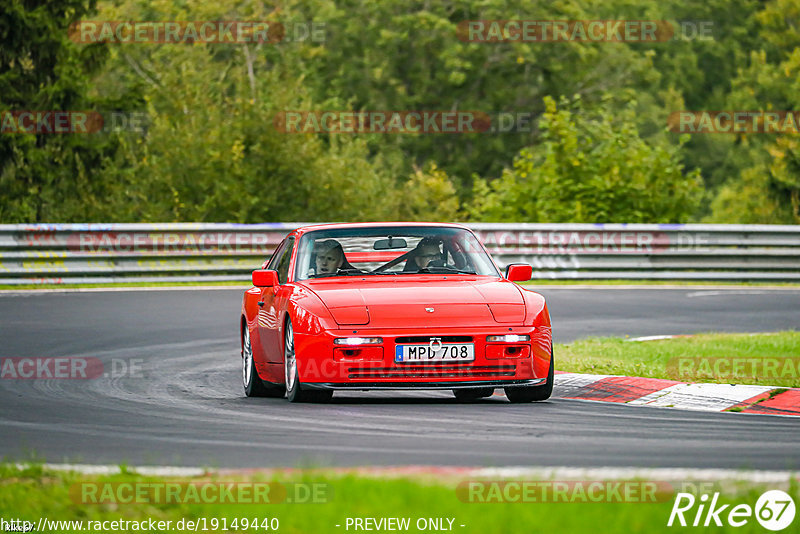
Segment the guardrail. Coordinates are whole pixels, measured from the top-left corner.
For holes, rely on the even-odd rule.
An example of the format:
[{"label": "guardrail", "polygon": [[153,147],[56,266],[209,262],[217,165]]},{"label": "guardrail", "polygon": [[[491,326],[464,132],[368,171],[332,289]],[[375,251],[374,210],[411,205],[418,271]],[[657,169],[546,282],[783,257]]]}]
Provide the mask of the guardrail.
[{"label": "guardrail", "polygon": [[[501,267],[514,262],[525,262],[534,265],[534,278],[588,280],[608,279],[671,280],[800,281],[800,226],[746,225],[599,224],[510,224],[476,223],[470,225]],[[192,281],[248,281],[252,270],[259,267],[285,235],[302,223],[236,224],[177,223],[173,224],[60,224],[0,225],[0,284],[45,284]]]}]

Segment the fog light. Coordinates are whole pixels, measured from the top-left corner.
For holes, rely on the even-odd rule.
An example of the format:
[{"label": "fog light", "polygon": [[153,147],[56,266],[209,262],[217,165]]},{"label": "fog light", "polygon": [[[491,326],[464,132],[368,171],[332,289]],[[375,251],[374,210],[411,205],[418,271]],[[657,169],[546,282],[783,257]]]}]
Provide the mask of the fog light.
[{"label": "fog light", "polygon": [[530,335],[508,334],[505,335],[501,335],[487,336],[486,341],[489,342],[501,342],[512,343],[530,341]]},{"label": "fog light", "polygon": [[360,345],[379,344],[383,344],[383,339],[380,337],[349,337],[345,338],[334,338],[334,345]]}]

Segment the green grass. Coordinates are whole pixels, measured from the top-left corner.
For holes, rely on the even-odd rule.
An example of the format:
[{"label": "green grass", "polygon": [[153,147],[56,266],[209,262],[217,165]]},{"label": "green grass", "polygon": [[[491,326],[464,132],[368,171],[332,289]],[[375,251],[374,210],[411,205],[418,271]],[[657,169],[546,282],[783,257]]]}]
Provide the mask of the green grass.
[{"label": "green grass", "polygon": [[[690,382],[700,382],[754,384],[789,387],[800,387],[800,332],[788,331],[768,334],[701,334],[691,337],[653,341],[633,342],[618,338],[592,338],[555,346],[556,364],[558,370],[580,373],[622,375],[655,378],[666,378]],[[716,368],[722,371],[721,375],[714,372],[717,360],[724,362],[724,366]],[[732,368],[736,361],[743,367],[737,372]],[[765,367],[765,363],[778,366]]]},{"label": "green grass", "polygon": [[[347,517],[410,517],[412,522],[408,532],[419,532],[414,524],[418,518],[454,518],[453,531],[460,533],[585,533],[589,532],[618,533],[646,533],[673,532],[677,527],[666,527],[675,495],[672,491],[662,494],[659,502],[609,503],[558,502],[478,503],[465,502],[464,493],[455,492],[459,480],[438,477],[384,479],[345,474],[338,475],[316,471],[299,471],[291,475],[245,475],[208,477],[194,480],[235,480],[239,482],[278,480],[328,485],[329,502],[309,504],[83,504],[69,489],[80,483],[161,482],[178,480],[141,476],[129,473],[106,476],[90,476],[59,472],[46,472],[39,466],[29,466],[21,471],[13,466],[0,466],[0,518],[17,518],[37,523],[40,517],[56,520],[139,520],[151,518],[175,523],[182,519],[227,519],[229,524],[236,518],[259,519],[278,518],[280,533],[337,533],[354,532],[353,528],[345,529]],[[767,490],[777,488],[741,483],[727,483],[712,490],[721,492],[720,502],[754,506],[760,494]],[[753,517],[743,528],[723,527],[716,532],[765,532]],[[800,494],[796,484],[785,488],[797,501]],[[55,528],[52,532],[66,532]]]}]

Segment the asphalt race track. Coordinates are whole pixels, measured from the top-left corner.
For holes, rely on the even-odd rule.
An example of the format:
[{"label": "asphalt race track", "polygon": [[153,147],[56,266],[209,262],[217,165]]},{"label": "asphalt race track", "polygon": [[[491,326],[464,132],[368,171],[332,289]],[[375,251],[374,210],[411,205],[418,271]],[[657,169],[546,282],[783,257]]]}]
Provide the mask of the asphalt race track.
[{"label": "asphalt race track", "polygon": [[[476,404],[456,404],[449,392],[389,393],[337,393],[330,405],[291,405],[282,399],[245,399],[241,384],[237,324],[241,290],[177,290],[26,294],[0,294],[0,357],[89,356],[101,359],[109,370],[112,362],[138,362],[142,370],[132,378],[103,377],[92,380],[0,380],[0,456],[15,460],[33,458],[74,463],[242,467],[345,465],[604,466],[800,469],[800,418],[681,411],[559,399],[558,387],[550,402],[511,406],[501,395]],[[800,290],[734,289],[546,289],[558,343],[593,335],[654,335],[710,331],[753,332],[800,328]]]}]

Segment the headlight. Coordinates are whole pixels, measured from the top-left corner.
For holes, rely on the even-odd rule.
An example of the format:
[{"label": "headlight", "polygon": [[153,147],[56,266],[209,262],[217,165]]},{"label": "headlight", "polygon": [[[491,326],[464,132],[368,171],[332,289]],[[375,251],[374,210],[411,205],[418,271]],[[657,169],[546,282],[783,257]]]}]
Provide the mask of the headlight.
[{"label": "headlight", "polygon": [[499,335],[487,336],[486,341],[489,342],[503,342],[508,343],[525,342],[530,340],[530,335],[507,334],[505,335]]},{"label": "headlight", "polygon": [[382,344],[384,340],[380,337],[349,337],[345,338],[334,338],[334,345],[346,345],[350,346],[357,345]]}]

